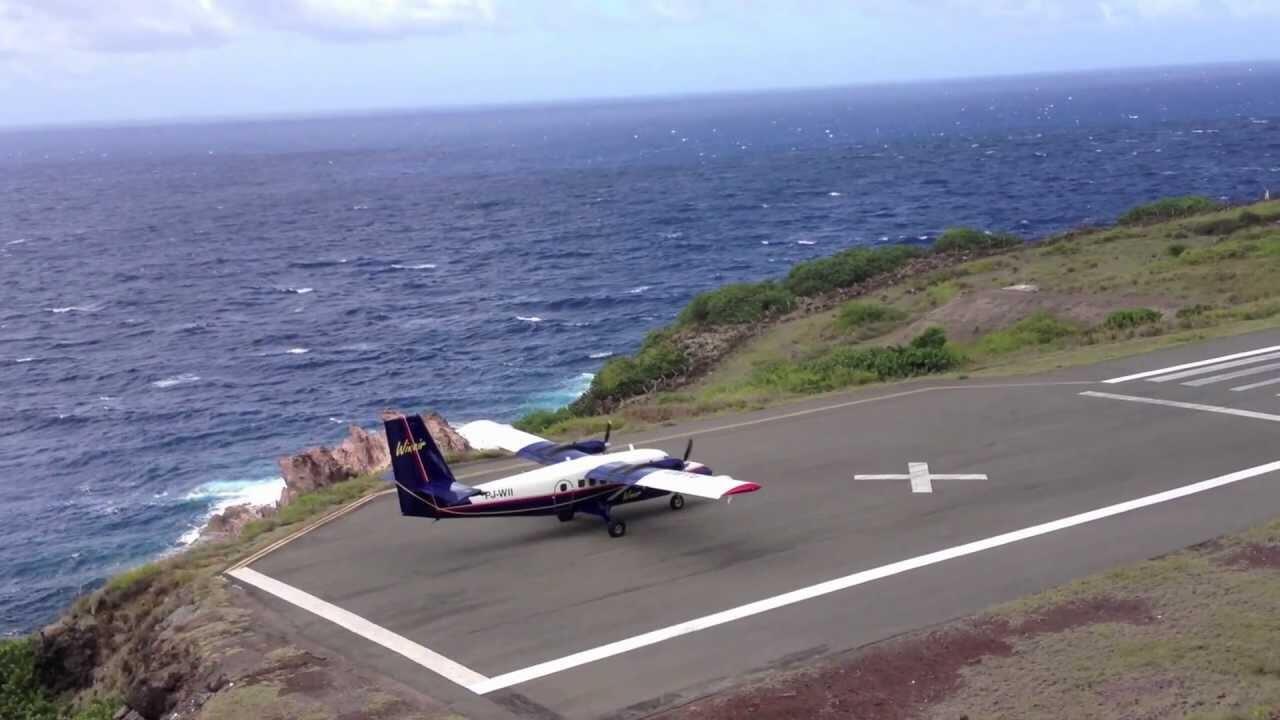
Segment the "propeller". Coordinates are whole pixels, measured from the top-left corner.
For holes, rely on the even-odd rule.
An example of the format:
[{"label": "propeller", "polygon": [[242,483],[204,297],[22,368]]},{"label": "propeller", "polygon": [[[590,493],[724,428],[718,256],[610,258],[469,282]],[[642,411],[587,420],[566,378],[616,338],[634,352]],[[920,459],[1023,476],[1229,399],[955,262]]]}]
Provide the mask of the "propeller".
[{"label": "propeller", "polygon": [[571,447],[587,454],[600,454],[605,452],[609,446],[609,441],[611,436],[612,426],[611,421],[607,421],[606,428],[603,439],[585,439],[572,443]]},{"label": "propeller", "polygon": [[682,462],[687,463],[691,454],[692,449],[693,445],[693,439],[689,438],[684,452],[682,458]]}]

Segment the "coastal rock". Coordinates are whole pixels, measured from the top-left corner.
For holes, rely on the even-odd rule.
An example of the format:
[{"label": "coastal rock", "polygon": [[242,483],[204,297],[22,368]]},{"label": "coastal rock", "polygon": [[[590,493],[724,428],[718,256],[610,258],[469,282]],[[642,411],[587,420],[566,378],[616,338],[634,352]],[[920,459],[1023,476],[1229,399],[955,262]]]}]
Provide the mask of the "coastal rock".
[{"label": "coastal rock", "polygon": [[470,452],[472,448],[465,438],[458,434],[446,420],[439,414],[435,412],[428,412],[422,416],[428,431],[441,452],[446,456],[460,456]]},{"label": "coastal rock", "polygon": [[279,507],[286,506],[303,493],[316,490],[355,477],[383,470],[390,465],[390,452],[384,436],[372,434],[352,424],[347,438],[334,447],[317,447],[309,448],[296,455],[279,458],[279,466],[286,485],[279,502]]},{"label": "coastal rock", "polygon": [[92,680],[92,675],[99,656],[99,643],[97,629],[92,619],[82,622],[65,618],[39,632],[35,647],[35,672],[40,685],[56,695],[88,686]]},{"label": "coastal rock", "polygon": [[220,513],[213,515],[201,532],[199,542],[237,538],[249,522],[276,514],[276,506],[272,505],[262,506],[255,506],[246,503],[232,506]]}]

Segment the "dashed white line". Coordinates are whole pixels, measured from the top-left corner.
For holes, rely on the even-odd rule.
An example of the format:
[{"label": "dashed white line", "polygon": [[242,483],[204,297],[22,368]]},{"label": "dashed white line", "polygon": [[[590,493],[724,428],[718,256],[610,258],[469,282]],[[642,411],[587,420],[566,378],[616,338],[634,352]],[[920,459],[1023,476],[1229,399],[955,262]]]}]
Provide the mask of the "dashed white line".
[{"label": "dashed white line", "polygon": [[1276,384],[1280,384],[1280,377],[1246,385],[1231,388],[1232,391],[1237,392],[1241,392]]},{"label": "dashed white line", "polygon": [[1129,402],[1187,409],[1249,418],[1276,422],[1280,422],[1280,415],[1259,412],[1226,407],[1142,397],[1092,391],[1081,392],[1080,395],[1088,397],[1109,399]]},{"label": "dashed white line", "polygon": [[390,650],[455,683],[470,689],[489,681],[486,677],[454,661],[344,609],[249,568],[242,567],[227,572],[231,576],[325,619]]},{"label": "dashed white line", "polygon": [[1280,346],[1272,346],[1234,354],[1148,371],[1133,374],[1102,381],[1107,384],[1115,384],[1162,375],[1183,370],[1211,365],[1222,362],[1280,351]]},{"label": "dashed white line", "polygon": [[1167,491],[1094,510],[856,573],[723,611],[490,678],[470,687],[473,692],[484,694],[523,683],[675,638],[920,568],[1077,526],[1192,495],[1280,470],[1280,460]]},{"label": "dashed white line", "polygon": [[1182,384],[1192,387],[1198,387],[1206,385],[1268,372],[1273,370],[1280,369],[1280,363],[1270,363],[1263,365],[1244,369],[1187,382]]}]

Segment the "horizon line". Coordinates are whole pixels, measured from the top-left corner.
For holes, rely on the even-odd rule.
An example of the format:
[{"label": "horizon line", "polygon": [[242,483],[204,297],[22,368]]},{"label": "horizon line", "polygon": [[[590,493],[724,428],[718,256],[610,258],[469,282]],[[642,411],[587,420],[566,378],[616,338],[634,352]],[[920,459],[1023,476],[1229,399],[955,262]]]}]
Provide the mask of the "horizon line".
[{"label": "horizon line", "polygon": [[1122,66],[975,75],[938,75],[891,81],[878,81],[681,92],[585,96],[542,99],[411,106],[406,105],[359,108],[336,108],[289,112],[218,115],[155,116],[124,120],[107,120],[100,122],[57,122],[8,125],[0,122],[0,134],[49,131],[98,130],[123,130],[185,125],[255,124],[272,122],[367,118],[417,114],[453,114],[507,110],[563,109],[588,105],[622,105],[684,100],[710,100],[763,95],[780,95],[842,90],[922,86],[947,83],[978,83],[988,81],[1029,80],[1039,78],[1063,78],[1111,73],[1133,73],[1222,68],[1280,67],[1280,57],[1265,59]]}]

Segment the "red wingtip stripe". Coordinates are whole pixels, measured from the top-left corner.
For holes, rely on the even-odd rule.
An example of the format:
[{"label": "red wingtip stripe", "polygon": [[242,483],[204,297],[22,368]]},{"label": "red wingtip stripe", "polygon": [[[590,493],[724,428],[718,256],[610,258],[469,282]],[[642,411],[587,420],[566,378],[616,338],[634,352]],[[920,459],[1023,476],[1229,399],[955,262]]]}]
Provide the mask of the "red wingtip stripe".
[{"label": "red wingtip stripe", "polygon": [[755,483],[747,482],[737,486],[725,493],[726,496],[748,493],[757,491],[761,489],[760,485]]}]

